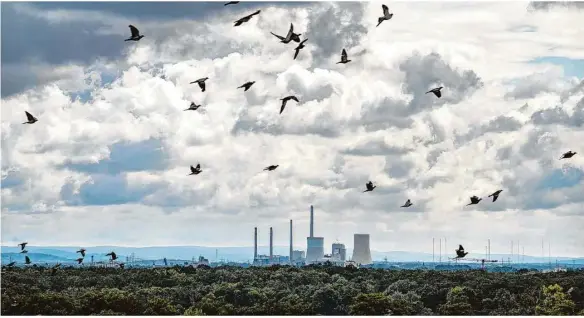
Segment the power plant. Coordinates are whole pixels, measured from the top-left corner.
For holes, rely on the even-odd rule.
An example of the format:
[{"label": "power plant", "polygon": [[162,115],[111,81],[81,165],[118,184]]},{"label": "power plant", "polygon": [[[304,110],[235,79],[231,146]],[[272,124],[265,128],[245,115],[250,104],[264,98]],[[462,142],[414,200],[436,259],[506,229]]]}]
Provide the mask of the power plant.
[{"label": "power plant", "polygon": [[258,255],[258,231],[256,226],[254,229],[254,259],[253,264],[257,266],[279,264],[304,265],[328,262],[338,265],[356,264],[367,265],[372,263],[369,247],[369,234],[355,234],[355,240],[352,261],[347,260],[347,250],[344,244],[337,242],[332,244],[331,249],[331,254],[325,254],[324,247],[324,237],[320,237],[314,236],[314,208],[311,204],[310,208],[309,235],[307,238],[307,244],[306,253],[301,250],[294,250],[293,239],[293,219],[289,223],[289,256],[274,255],[274,232],[271,226],[269,230],[269,255]]},{"label": "power plant", "polygon": [[307,239],[307,244],[306,263],[309,264],[321,261],[324,257],[324,237],[314,237],[314,210],[312,204],[310,207],[310,235]]},{"label": "power plant", "polygon": [[371,255],[369,241],[370,243],[370,238],[369,234],[354,234],[354,244],[352,260],[356,263],[362,265],[367,265],[372,263],[372,259]]}]

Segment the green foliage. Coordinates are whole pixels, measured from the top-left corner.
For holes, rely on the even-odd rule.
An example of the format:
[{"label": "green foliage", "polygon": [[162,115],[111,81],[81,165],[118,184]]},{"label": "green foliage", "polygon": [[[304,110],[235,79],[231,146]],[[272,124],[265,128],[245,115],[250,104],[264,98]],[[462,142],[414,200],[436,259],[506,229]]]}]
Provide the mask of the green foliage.
[{"label": "green foliage", "polygon": [[387,296],[382,293],[372,293],[368,294],[360,294],[355,298],[353,303],[349,309],[349,314],[354,315],[376,315],[374,316],[383,315],[388,315],[391,313],[390,306],[390,300]]},{"label": "green foliage", "polygon": [[550,315],[555,316],[568,315],[572,315],[575,311],[575,304],[563,291],[562,287],[557,284],[553,284],[555,285],[544,286],[542,290],[543,298],[537,306],[536,309],[536,315]]},{"label": "green foliage", "polygon": [[584,270],[553,273],[487,273],[483,271],[444,272],[421,270],[401,270],[361,269],[326,266],[313,266],[302,268],[281,266],[270,268],[240,268],[236,267],[198,268],[115,269],[111,268],[64,268],[51,275],[51,271],[43,268],[15,268],[2,273],[1,315],[184,315],[189,316],[212,315],[403,315],[552,315],[584,314]]}]

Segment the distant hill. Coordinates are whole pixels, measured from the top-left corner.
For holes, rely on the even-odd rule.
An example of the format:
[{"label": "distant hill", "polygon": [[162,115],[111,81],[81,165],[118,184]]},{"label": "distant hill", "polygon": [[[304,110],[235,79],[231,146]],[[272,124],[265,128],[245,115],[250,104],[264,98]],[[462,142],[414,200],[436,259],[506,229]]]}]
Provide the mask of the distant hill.
[{"label": "distant hill", "polygon": [[[136,258],[147,260],[159,260],[164,258],[171,259],[188,260],[202,256],[212,261],[216,261],[216,250],[218,254],[218,259],[240,262],[253,261],[253,247],[224,247],[182,246],[152,247],[129,247],[107,246],[84,247],[87,251],[86,260],[93,256],[95,261],[104,261],[109,258],[104,254],[114,251],[123,260],[133,253]],[[75,260],[81,255],[75,252],[81,247],[57,246],[49,246],[45,247],[27,246],[31,259],[46,261],[53,259],[57,261]],[[406,251],[394,251],[386,252],[372,251],[372,257],[374,261],[382,261],[386,257],[389,262],[432,262],[432,254]],[[1,250],[3,264],[11,255],[15,260],[24,259],[19,247],[3,246]],[[551,262],[574,264],[584,264],[584,258],[552,257]],[[521,257],[523,263],[546,263],[550,260],[546,257],[526,256]],[[289,255],[289,247],[282,246],[274,246],[274,255]],[[511,256],[507,254],[492,254],[491,259],[507,261]],[[269,248],[261,245],[258,249],[259,254],[269,254]],[[466,258],[485,258],[484,254],[469,254]],[[347,249],[347,258],[351,256],[353,250]],[[517,255],[513,255],[512,262],[517,262]],[[442,255],[442,262],[448,261],[446,256]],[[435,255],[434,261],[439,262],[439,255]],[[447,255],[452,258],[455,255]]]}]

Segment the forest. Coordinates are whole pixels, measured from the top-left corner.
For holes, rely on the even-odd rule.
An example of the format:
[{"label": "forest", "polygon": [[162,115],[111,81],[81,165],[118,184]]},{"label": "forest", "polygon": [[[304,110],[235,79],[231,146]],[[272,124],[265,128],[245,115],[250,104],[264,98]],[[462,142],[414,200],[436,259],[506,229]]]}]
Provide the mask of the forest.
[{"label": "forest", "polygon": [[493,273],[480,270],[460,271],[360,269],[328,266],[311,266],[299,268],[283,266],[248,268],[228,267],[211,268],[203,266],[197,268],[176,266],[164,268],[63,268],[56,270],[39,267],[3,269],[1,279],[1,315],[243,315],[518,315],[584,315],[584,270],[570,270],[566,272],[544,273],[524,270],[512,273]]}]

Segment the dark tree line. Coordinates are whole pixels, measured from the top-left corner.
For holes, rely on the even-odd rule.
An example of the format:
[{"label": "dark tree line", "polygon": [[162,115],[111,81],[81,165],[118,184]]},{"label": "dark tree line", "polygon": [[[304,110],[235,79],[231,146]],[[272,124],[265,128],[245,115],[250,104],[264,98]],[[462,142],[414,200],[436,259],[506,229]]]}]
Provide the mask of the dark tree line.
[{"label": "dark tree line", "polygon": [[553,273],[524,272],[520,273],[491,273],[479,270],[450,272],[422,270],[401,270],[361,269],[334,267],[316,267],[296,268],[275,266],[270,268],[240,268],[236,267],[202,268],[179,267],[150,269],[66,268],[53,272],[45,268],[16,268],[3,270],[1,282],[1,315],[266,315],[584,315],[584,270]]}]

